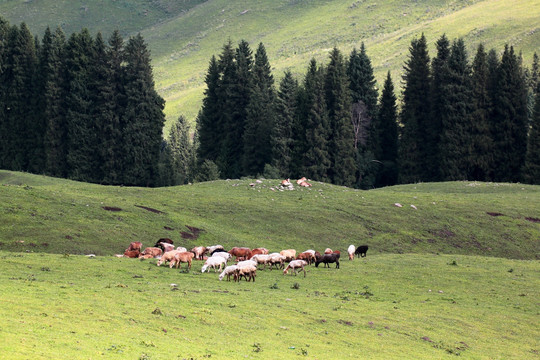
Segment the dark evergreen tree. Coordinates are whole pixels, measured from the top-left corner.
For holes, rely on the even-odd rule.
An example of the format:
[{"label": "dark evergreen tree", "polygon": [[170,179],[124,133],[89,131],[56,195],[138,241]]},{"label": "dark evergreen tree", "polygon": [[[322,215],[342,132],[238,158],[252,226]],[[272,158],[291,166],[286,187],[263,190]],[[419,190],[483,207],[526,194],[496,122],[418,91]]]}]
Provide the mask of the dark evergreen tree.
[{"label": "dark evergreen tree", "polygon": [[227,178],[237,178],[241,176],[243,172],[244,136],[245,125],[247,114],[247,107],[250,101],[252,90],[252,73],[253,59],[252,52],[247,42],[243,40],[239,44],[233,56],[230,42],[224,48],[223,53],[220,59],[220,66],[222,74],[222,79],[220,89],[220,95],[223,99],[222,114],[222,122],[225,126],[223,136],[225,137],[223,142],[220,156],[217,163],[221,175]]},{"label": "dark evergreen tree", "polygon": [[100,159],[101,181],[106,184],[122,184],[124,143],[123,132],[124,125],[122,121],[126,103],[125,91],[123,82],[124,76],[123,62],[124,58],[124,44],[123,39],[118,31],[114,31],[108,41],[108,45],[105,44],[99,33],[96,38],[94,65],[92,75],[95,89],[93,103],[93,109],[101,141],[99,152]]},{"label": "dark evergreen tree", "polygon": [[97,182],[100,176],[95,172],[99,167],[99,149],[98,138],[95,123],[92,117],[92,94],[90,69],[93,59],[93,40],[88,30],[84,28],[79,34],[75,33],[71,35],[68,41],[66,51],[66,70],[67,82],[66,101],[67,145],[67,152],[68,178],[81,181]]},{"label": "dark evergreen tree", "polygon": [[399,152],[399,174],[401,183],[411,183],[422,181],[424,174],[425,155],[424,151],[427,137],[426,128],[429,121],[430,110],[429,90],[430,78],[429,57],[427,47],[426,37],[423,35],[418,39],[413,39],[409,48],[410,54],[408,59],[404,67],[405,72],[403,76],[404,85],[403,92],[403,102],[400,117],[402,125]]},{"label": "dark evergreen tree", "polygon": [[202,107],[197,117],[197,129],[199,140],[199,145],[197,149],[198,154],[198,158],[202,161],[206,160],[217,161],[219,155],[221,151],[221,145],[224,134],[224,127],[222,123],[221,110],[221,104],[224,100],[221,98],[220,83],[220,70],[215,56],[212,56],[205,79],[206,87],[202,103]]},{"label": "dark evergreen tree", "polygon": [[142,36],[138,35],[129,39],[125,48],[125,78],[126,108],[124,116],[124,132],[123,137],[125,141],[124,176],[124,183],[130,185],[153,186],[157,181],[159,176],[157,167],[158,165],[162,140],[162,131],[165,119],[163,111],[164,107],[164,101],[155,90],[151,64],[150,53]]},{"label": "dark evergreen tree", "polygon": [[340,51],[335,47],[330,54],[330,61],[326,70],[325,79],[325,90],[328,109],[330,127],[331,131],[329,141],[329,151],[331,162],[330,175],[332,182],[338,185],[351,186],[356,183],[356,168],[353,127],[351,121],[351,99],[349,83],[347,72],[346,64]]},{"label": "dark evergreen tree", "polygon": [[451,121],[445,118],[452,116],[445,111],[451,106],[449,102],[451,87],[449,84],[451,75],[449,67],[450,47],[450,42],[444,33],[436,43],[437,54],[432,60],[431,70],[430,99],[431,111],[430,116],[425,125],[426,127],[422,141],[420,144],[423,159],[422,163],[423,173],[422,177],[423,181],[436,181],[442,179],[440,164],[441,156],[439,147],[442,134],[444,130],[442,125]]},{"label": "dark evergreen tree", "polygon": [[303,134],[296,139],[294,151],[295,156],[300,160],[293,174],[298,177],[302,176],[320,181],[330,181],[329,171],[331,164],[329,149],[330,124],[328,117],[325,93],[325,69],[322,67],[318,67],[316,61],[312,59],[304,80],[302,98],[302,107],[303,114],[301,122],[296,125]]},{"label": "dark evergreen tree", "polygon": [[370,59],[367,55],[363,42],[359,53],[355,48],[351,53],[347,68],[347,72],[350,83],[352,106],[352,119],[354,128],[356,159],[358,170],[356,186],[364,188],[370,188],[375,185],[376,173],[380,168],[374,161],[375,154],[381,145],[377,136],[377,103],[378,93],[376,87],[376,81],[373,74],[373,70]]},{"label": "dark evergreen tree", "polygon": [[494,181],[520,181],[527,147],[527,111],[526,86],[518,59],[512,47],[505,46],[498,70],[497,85],[495,89],[495,95],[493,116],[494,124]]},{"label": "dark evergreen tree", "polygon": [[531,68],[530,83],[529,85],[533,91],[535,95],[539,92],[538,91],[540,83],[540,62],[538,54],[535,52],[533,55],[532,67]]},{"label": "dark evergreen tree", "polygon": [[66,42],[65,35],[59,26],[53,35],[47,63],[41,63],[44,73],[44,98],[45,106],[43,114],[47,122],[46,126],[44,143],[45,159],[45,173],[52,176],[63,177],[67,176],[67,150],[66,145],[67,139],[66,108],[65,110],[66,86],[65,60]]},{"label": "dark evergreen tree", "polygon": [[158,165],[158,176],[157,185],[162,187],[175,185],[174,180],[174,166],[172,153],[170,144],[164,139],[161,144],[160,151],[160,155]]},{"label": "dark evergreen tree", "polygon": [[[7,125],[7,110],[5,105],[7,88],[6,67],[7,63],[8,41],[8,37],[10,29],[9,23],[0,16],[0,154],[4,154],[5,150],[7,137],[6,136],[8,130]],[[4,156],[0,155],[0,168],[5,168],[4,160]]]},{"label": "dark evergreen tree", "polygon": [[252,90],[250,96],[250,101],[246,110],[246,115],[245,128],[243,137],[244,151],[243,155],[244,167],[244,174],[249,175],[263,174],[264,166],[271,163],[272,159],[272,152],[271,133],[276,121],[276,114],[275,107],[276,97],[274,87],[274,81],[264,45],[260,42],[255,55],[255,60],[252,71]]},{"label": "dark evergreen tree", "polygon": [[453,42],[448,62],[449,77],[447,82],[443,87],[443,92],[447,94],[446,106],[442,108],[442,125],[441,142],[439,147],[440,155],[440,170],[441,178],[446,181],[465,180],[469,178],[470,172],[473,167],[472,144],[473,144],[471,136],[472,132],[473,94],[471,80],[471,70],[467,58],[467,54],[463,40],[459,39]]},{"label": "dark evergreen tree", "polygon": [[276,101],[276,122],[271,134],[272,136],[272,152],[273,166],[278,169],[280,176],[286,178],[290,177],[292,169],[292,157],[294,144],[293,129],[297,113],[298,89],[298,83],[294,78],[290,71],[286,71],[280,83]]},{"label": "dark evergreen tree", "polygon": [[470,180],[486,181],[490,179],[490,170],[493,165],[493,140],[491,136],[490,125],[490,114],[492,106],[491,99],[489,93],[489,71],[487,57],[484,47],[481,43],[478,47],[472,66],[472,90],[473,110],[471,128],[471,162],[469,172]]},{"label": "dark evergreen tree", "polygon": [[36,146],[36,131],[32,122],[35,109],[34,94],[34,73],[36,69],[37,59],[35,51],[35,42],[26,24],[22,23],[19,27],[14,26],[10,28],[7,42],[8,46],[5,61],[3,79],[5,92],[2,97],[5,109],[4,132],[3,136],[4,140],[3,152],[0,154],[2,166],[8,169],[20,171],[28,170],[33,147]]},{"label": "dark evergreen tree", "polygon": [[527,150],[523,175],[524,181],[528,183],[540,185],[540,89],[537,89],[536,94],[535,108],[534,109],[533,116],[529,133]]},{"label": "dark evergreen tree", "polygon": [[191,142],[189,133],[190,129],[189,125],[184,117],[180,116],[170,129],[168,140],[167,142],[170,149],[172,163],[173,181],[173,185],[180,185],[187,184],[190,180],[192,157],[193,148]]},{"label": "dark evergreen tree", "polygon": [[394,86],[389,71],[383,87],[379,108],[378,119],[378,129],[377,137],[381,146],[379,146],[375,155],[376,159],[381,162],[381,169],[378,173],[376,186],[385,186],[396,185],[398,178],[398,166],[397,162],[398,154],[398,135],[397,112],[396,97],[394,91]]}]

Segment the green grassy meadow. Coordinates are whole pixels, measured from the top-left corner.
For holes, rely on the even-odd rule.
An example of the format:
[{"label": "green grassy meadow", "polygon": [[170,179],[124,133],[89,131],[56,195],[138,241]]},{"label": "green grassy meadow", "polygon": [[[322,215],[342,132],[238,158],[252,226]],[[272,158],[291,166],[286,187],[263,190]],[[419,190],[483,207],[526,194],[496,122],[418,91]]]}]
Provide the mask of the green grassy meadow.
[{"label": "green grassy meadow", "polygon": [[[414,184],[364,191],[315,182],[310,190],[276,191],[279,180],[228,180],[157,189],[103,186],[9,171],[0,171],[0,353],[3,358],[72,359],[266,359],[295,358],[318,359],[448,359],[458,357],[470,359],[539,359],[540,225],[539,186],[469,182]],[[152,246],[159,237],[171,237],[177,245],[266,246],[271,252],[287,248],[323,250],[327,247],[344,252],[340,269],[309,266],[306,276],[283,275],[281,271],[259,270],[255,282],[219,282],[217,273],[200,273],[202,261],[195,261],[191,271],[156,267],[157,260],[115,258],[133,241],[142,241],[144,246]],[[350,243],[370,245],[367,257],[349,262],[344,253]],[[189,231],[186,225],[203,229],[198,239],[185,239],[180,235]]]},{"label": "green grassy meadow", "polygon": [[79,255],[64,255],[37,253],[15,253],[0,251],[0,278],[2,293],[0,312],[0,350],[4,359],[34,358],[39,359],[71,358],[76,359],[275,359],[450,359],[458,357],[469,359],[538,359],[540,333],[538,300],[540,285],[539,262],[463,255],[371,254],[360,260],[343,260],[340,269],[308,268],[307,277],[286,275],[279,271],[259,270],[255,282],[220,282],[214,273],[200,273],[201,262],[196,260],[190,272],[155,266],[155,259],[145,261],[107,256],[91,258]]},{"label": "green grassy meadow", "polygon": [[384,1],[325,0],[307,1],[274,0],[256,1],[201,0],[179,1],[167,0],[141,1],[104,1],[90,0],[83,2],[50,0],[36,1],[0,0],[0,14],[14,24],[25,21],[34,33],[41,36],[47,25],[54,28],[60,24],[68,34],[87,26],[93,34],[101,30],[106,37],[117,27],[125,37],[141,32],[151,49],[157,90],[166,99],[167,131],[172,122],[181,114],[193,122],[200,108],[204,87],[204,78],[211,55],[219,55],[224,44],[229,39],[235,44],[245,38],[255,50],[259,42],[264,43],[277,82],[285,70],[291,70],[298,78],[303,77],[311,57],[326,64],[330,49],[337,47],[346,54],[364,42],[373,65],[375,76],[381,87],[387,72],[391,70],[396,89],[399,93],[402,69],[412,39],[425,32],[430,48],[430,56],[435,54],[435,42],[445,32],[450,40],[461,36],[464,40],[472,57],[479,43],[502,52],[504,44],[514,45],[516,52],[521,52],[526,66],[530,67],[532,56],[540,47],[540,3],[536,0],[503,1],[499,0],[447,0],[406,2],[394,0]]}]

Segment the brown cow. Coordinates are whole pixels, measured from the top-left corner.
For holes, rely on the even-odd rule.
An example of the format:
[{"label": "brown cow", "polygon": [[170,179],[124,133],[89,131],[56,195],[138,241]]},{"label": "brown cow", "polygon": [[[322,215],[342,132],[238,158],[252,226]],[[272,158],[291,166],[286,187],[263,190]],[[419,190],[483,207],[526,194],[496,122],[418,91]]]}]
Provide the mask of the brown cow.
[{"label": "brown cow", "polygon": [[248,257],[251,251],[251,249],[246,247],[233,247],[229,252],[229,254],[236,257],[236,260],[239,260],[239,258],[244,258],[244,259]]},{"label": "brown cow", "polygon": [[147,259],[157,257],[162,255],[163,254],[162,249],[155,247],[148,247],[144,249],[144,250],[139,256],[139,258],[142,258]]}]

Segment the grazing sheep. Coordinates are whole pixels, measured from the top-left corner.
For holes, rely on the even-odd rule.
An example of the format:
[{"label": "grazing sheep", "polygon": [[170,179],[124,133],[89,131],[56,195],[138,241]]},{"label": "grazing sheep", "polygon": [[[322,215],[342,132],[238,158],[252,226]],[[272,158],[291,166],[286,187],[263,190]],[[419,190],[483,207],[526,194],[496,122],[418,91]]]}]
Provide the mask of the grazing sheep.
[{"label": "grazing sheep", "polygon": [[326,248],[324,252],[324,254],[332,254],[333,252],[333,250],[329,248]]},{"label": "grazing sheep", "polygon": [[257,254],[259,255],[254,255],[250,260],[258,262],[256,263],[258,264],[262,264],[264,265],[263,269],[265,269],[270,259],[270,255],[262,254]]},{"label": "grazing sheep", "polygon": [[207,259],[201,270],[202,274],[203,273],[210,267],[214,269],[214,272],[217,272],[217,268],[219,265],[219,269],[220,273],[222,270],[222,266],[226,264],[226,259],[222,257],[218,256],[214,257],[211,257]]},{"label": "grazing sheep", "polygon": [[276,265],[276,269],[278,264],[279,266],[279,268],[282,269],[284,268],[284,263],[286,260],[284,256],[278,253],[273,253],[268,255],[270,257],[267,263],[270,265],[270,270],[272,270],[273,266]]},{"label": "grazing sheep", "polygon": [[318,266],[321,262],[324,263],[324,267],[330,267],[329,263],[336,263],[336,269],[339,269],[339,259],[340,255],[335,253],[331,253],[333,254],[325,254],[322,256],[318,257],[315,263],[315,266],[318,267]]},{"label": "grazing sheep", "polygon": [[295,259],[296,255],[296,250],[292,249],[288,249],[286,250],[282,250],[279,254],[285,257],[285,261],[290,261]]},{"label": "grazing sheep", "polygon": [[354,258],[356,248],[355,246],[351,244],[348,248],[348,250],[349,260],[353,260]]},{"label": "grazing sheep", "polygon": [[312,264],[316,259],[314,254],[310,252],[302,252],[304,253],[300,253],[296,258],[296,260],[302,260],[306,261],[308,265]]},{"label": "grazing sheep", "polygon": [[233,257],[227,252],[221,251],[217,251],[213,253],[211,257],[221,257],[225,259],[227,261],[231,259]]},{"label": "grazing sheep", "polygon": [[187,252],[188,250],[184,247],[179,246],[179,247],[176,248],[177,251],[182,252]]},{"label": "grazing sheep", "polygon": [[233,247],[229,252],[229,254],[236,257],[236,260],[239,260],[241,258],[245,259],[250,254],[251,250],[250,248],[244,247]]},{"label": "grazing sheep", "polygon": [[192,252],[179,252],[177,253],[176,253],[173,260],[171,261],[170,266],[172,269],[172,266],[176,265],[176,269],[182,268],[181,267],[181,262],[188,263],[188,270],[192,269],[191,268],[192,261],[194,257],[194,253]]},{"label": "grazing sheep", "polygon": [[203,260],[203,257],[206,252],[207,252],[207,248],[203,246],[197,246],[199,247],[195,247],[190,251],[193,253],[194,253],[196,261],[197,260]]},{"label": "grazing sheep", "polygon": [[222,281],[225,276],[227,276],[227,281],[230,281],[230,277],[235,275],[236,271],[237,271],[238,267],[237,265],[229,265],[231,266],[227,266],[219,276],[219,280]]},{"label": "grazing sheep", "polygon": [[356,248],[355,253],[357,256],[358,257],[366,257],[367,255],[368,247],[369,249],[368,245],[361,245]]},{"label": "grazing sheep", "polygon": [[247,264],[244,266],[238,267],[236,271],[234,277],[235,275],[234,280],[239,282],[240,281],[243,276],[248,283],[249,281],[253,280],[255,283],[256,269],[257,271],[256,265],[251,264]]},{"label": "grazing sheep", "polygon": [[173,244],[163,242],[159,242],[156,246],[162,249],[163,253],[164,253],[175,250],[175,248]]},{"label": "grazing sheep", "polygon": [[157,266],[159,266],[164,263],[169,262],[170,262],[170,266],[172,269],[172,260],[173,262],[175,255],[179,252],[176,250],[170,250],[172,251],[165,252],[158,261],[157,264]]},{"label": "grazing sheep", "polygon": [[256,261],[252,260],[243,260],[245,261],[241,261],[236,264],[239,268],[251,266],[255,266],[256,267],[258,263]]},{"label": "grazing sheep", "polygon": [[142,247],[142,243],[140,242],[131,242],[129,246],[126,250],[127,251],[134,251],[138,250],[140,253],[140,251]]},{"label": "grazing sheep", "polygon": [[304,271],[304,277],[306,277],[306,272],[304,266],[306,266],[307,262],[303,260],[292,260],[284,270],[283,273],[285,275],[288,273],[289,269],[292,269],[296,277],[298,271]]}]

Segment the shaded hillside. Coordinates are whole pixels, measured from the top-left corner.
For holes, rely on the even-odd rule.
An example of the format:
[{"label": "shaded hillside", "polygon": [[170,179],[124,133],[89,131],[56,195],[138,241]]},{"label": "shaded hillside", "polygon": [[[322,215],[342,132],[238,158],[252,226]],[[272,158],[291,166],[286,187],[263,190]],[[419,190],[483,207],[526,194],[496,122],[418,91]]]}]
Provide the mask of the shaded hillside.
[{"label": "shaded hillside", "polygon": [[[152,246],[158,238],[167,237],[184,246],[221,244],[227,247],[237,246],[266,247],[272,251],[291,247],[301,250],[311,248],[322,250],[327,247],[344,251],[349,244],[369,244],[371,253],[432,253],[471,254],[524,259],[537,259],[540,252],[539,186],[468,182],[432,183],[398,186],[368,191],[357,190],[314,182],[313,188],[279,192],[277,180],[267,180],[250,187],[251,180],[228,180],[157,189],[101,186],[0,170],[0,250],[107,255],[122,252],[131,241],[142,241],[145,246]],[[202,230],[196,237],[193,228]],[[404,207],[395,207],[398,202]]]},{"label": "shaded hillside", "polygon": [[394,79],[399,79],[411,39],[424,32],[433,51],[433,43],[445,32],[449,38],[463,37],[471,53],[481,41],[488,48],[502,49],[507,42],[523,53],[525,64],[529,67],[532,54],[540,48],[540,2],[529,0],[508,2],[497,0],[473,1],[441,1],[419,2],[387,1],[383,2],[342,0],[332,1],[230,1],[226,0],[177,2],[171,1],[101,2],[90,0],[85,3],[47,0],[38,2],[21,2],[12,0],[0,4],[0,13],[13,23],[26,21],[34,32],[41,34],[46,24],[54,26],[61,23],[68,32],[87,25],[92,31],[102,30],[106,34],[114,28],[120,28],[126,35],[141,31],[152,49],[157,88],[167,101],[166,113],[170,121],[183,112],[192,122],[199,109],[204,88],[203,80],[210,57],[220,52],[222,46],[229,38],[236,43],[241,39],[246,39],[254,49],[261,40],[265,45],[275,76],[279,78],[285,69],[290,69],[298,76],[303,74],[311,57],[326,62],[329,50],[336,45],[345,53],[365,42],[380,86],[387,71],[392,71]]}]

